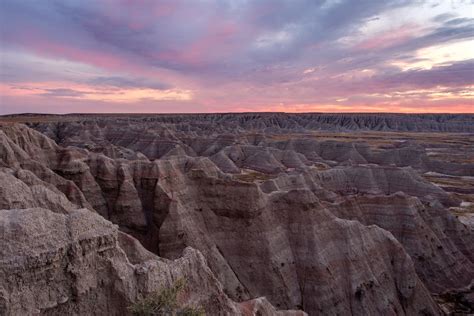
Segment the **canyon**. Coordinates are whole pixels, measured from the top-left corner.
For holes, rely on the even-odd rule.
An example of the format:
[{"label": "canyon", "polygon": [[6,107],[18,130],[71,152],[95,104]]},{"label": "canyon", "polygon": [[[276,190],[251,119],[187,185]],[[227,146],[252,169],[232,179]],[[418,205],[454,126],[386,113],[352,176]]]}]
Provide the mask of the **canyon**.
[{"label": "canyon", "polygon": [[1,116],[0,122],[0,315],[128,315],[133,303],[182,279],[187,282],[178,300],[181,306],[199,306],[209,315],[431,315],[474,313],[474,114],[409,114],[230,113],[226,114],[79,114],[58,115],[32,114]]}]

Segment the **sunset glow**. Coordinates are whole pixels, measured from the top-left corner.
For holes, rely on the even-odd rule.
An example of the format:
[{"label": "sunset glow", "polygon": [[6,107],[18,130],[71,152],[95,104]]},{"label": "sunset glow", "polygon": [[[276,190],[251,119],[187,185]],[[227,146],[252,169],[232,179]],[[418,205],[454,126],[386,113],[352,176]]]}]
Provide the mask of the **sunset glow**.
[{"label": "sunset glow", "polygon": [[474,112],[474,42],[473,37],[474,5],[469,1],[425,1],[421,4],[408,1],[312,1],[308,0],[226,1],[27,1],[1,0],[0,5],[0,114],[28,112],[56,113],[87,112],[232,112],[240,111],[335,112]]}]

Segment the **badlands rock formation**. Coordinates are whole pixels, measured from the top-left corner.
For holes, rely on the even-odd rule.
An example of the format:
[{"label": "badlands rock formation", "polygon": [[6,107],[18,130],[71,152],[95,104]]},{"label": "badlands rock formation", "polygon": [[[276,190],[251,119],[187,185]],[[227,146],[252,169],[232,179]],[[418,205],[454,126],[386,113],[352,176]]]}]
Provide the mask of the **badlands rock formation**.
[{"label": "badlands rock formation", "polygon": [[[124,314],[133,302],[184,277],[188,282],[180,303],[184,306],[203,306],[208,315],[248,315],[299,314],[304,312],[276,310],[303,310],[310,315],[419,315],[438,315],[448,311],[473,312],[472,291],[474,275],[474,228],[470,223],[474,193],[470,186],[474,173],[474,144],[472,115],[337,115],[272,113],[262,114],[120,116],[90,115],[4,117],[0,132],[0,302],[0,311],[9,314]],[[357,130],[347,134],[341,130]]]},{"label": "badlands rock formation", "polygon": [[[202,307],[208,315],[303,315],[304,312],[278,311],[263,297],[236,303],[226,295],[222,286],[208,266],[204,257],[199,251],[188,247],[182,250],[179,258],[172,260],[161,258],[145,249],[135,238],[118,230],[117,226],[95,212],[74,183],[59,176],[45,166],[44,162],[52,158],[62,160],[56,156],[58,147],[50,140],[22,126],[2,126],[12,139],[1,130],[0,197],[0,315],[124,315],[129,313],[127,308],[135,301],[157,290],[169,287],[177,280],[183,277],[186,281],[185,293],[180,298],[181,305]],[[51,155],[40,156],[49,149],[56,151]],[[35,154],[40,162],[35,161]]]}]

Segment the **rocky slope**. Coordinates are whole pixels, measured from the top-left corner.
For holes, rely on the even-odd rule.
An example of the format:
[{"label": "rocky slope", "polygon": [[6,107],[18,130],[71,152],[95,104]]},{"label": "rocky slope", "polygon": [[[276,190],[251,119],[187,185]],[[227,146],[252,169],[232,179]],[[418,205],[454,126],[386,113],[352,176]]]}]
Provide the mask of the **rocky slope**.
[{"label": "rocky slope", "polygon": [[[102,311],[121,314],[127,303],[183,275],[190,279],[188,304],[200,303],[211,314],[251,313],[252,308],[271,314],[276,312],[270,304],[279,309],[302,309],[311,315],[326,314],[378,315],[383,314],[438,314],[442,311],[432,296],[471,286],[474,275],[474,228],[461,223],[452,209],[461,209],[470,195],[449,192],[426,179],[425,174],[441,172],[460,179],[474,175],[473,163],[461,160],[451,161],[435,159],[422,143],[410,141],[376,144],[361,133],[355,141],[328,139],[308,134],[308,126],[318,123],[309,115],[301,115],[297,121],[309,120],[299,134],[281,134],[290,127],[300,128],[286,120],[284,124],[276,119],[284,114],[275,114],[269,122],[261,125],[262,118],[235,114],[227,124],[225,116],[203,115],[189,123],[184,116],[161,116],[148,118],[93,117],[29,124],[44,134],[20,124],[3,124],[0,133],[1,192],[2,227],[17,226],[11,214],[24,214],[25,228],[15,232],[43,230],[32,234],[48,237],[50,226],[32,224],[43,220],[73,223],[72,218],[84,217],[91,227],[89,234],[78,229],[77,235],[100,236],[108,229],[94,231],[93,227],[110,227],[110,247],[105,252],[96,247],[86,266],[93,280],[98,269],[106,269],[102,286],[92,285],[86,296],[75,296],[76,278],[62,275],[55,280],[67,279],[67,288],[71,293],[63,311],[87,312],[79,301],[100,300]],[[159,262],[177,274],[145,272],[146,278],[161,279],[155,285],[142,287],[133,271],[148,261]],[[59,253],[79,242],[73,234],[58,234],[49,251],[65,262],[72,259]],[[37,244],[25,237],[24,243],[1,256],[8,259],[16,252],[37,258]],[[1,306],[16,311],[26,308],[42,309],[33,303],[7,298]],[[26,295],[11,282],[3,297]],[[470,129],[469,117],[446,117],[437,121],[463,121]],[[108,304],[119,299],[124,305],[112,311]],[[187,260],[193,271],[181,269],[180,262]],[[37,277],[31,286],[43,286],[44,277]],[[22,273],[36,275],[36,267],[25,268]],[[4,267],[21,270],[22,261]],[[207,282],[209,290],[199,289],[199,282]],[[443,309],[457,307],[441,301]],[[72,224],[57,225],[66,232]],[[148,250],[142,249],[138,242],[124,243],[135,238]],[[15,237],[3,234],[5,242]],[[146,260],[134,253],[146,253]],[[256,298],[264,295],[270,303]],[[120,282],[112,282],[118,273]]]},{"label": "rocky slope", "polygon": [[[0,294],[0,312],[4,315],[31,315],[36,314],[75,315],[124,315],[127,311],[127,306],[139,296],[144,295],[151,290],[166,286],[183,275],[187,277],[189,287],[200,290],[188,290],[186,301],[204,305],[209,313],[237,313],[237,306],[228,299],[199,252],[188,248],[180,259],[173,261],[162,260],[142,248],[128,236],[119,234],[116,226],[90,211],[85,209],[75,210],[66,214],[58,214],[42,208],[3,210],[0,214],[0,222],[2,234],[0,255],[3,259],[0,268],[1,289]],[[125,251],[130,251],[133,255],[129,258]],[[125,247],[121,243],[128,243]]]},{"label": "rocky slope", "polygon": [[[202,307],[207,315],[305,315],[297,311],[277,311],[265,298],[259,297],[237,303],[226,295],[222,286],[208,266],[206,260],[198,250],[186,247],[174,261],[161,258],[145,249],[134,237],[119,231],[117,226],[95,212],[74,183],[59,176],[50,176],[55,173],[43,164],[46,158],[37,156],[41,162],[33,160],[32,153],[42,149],[59,149],[54,143],[23,127],[6,130],[16,136],[13,141],[1,130],[0,204],[0,315],[126,315],[130,313],[128,307],[140,298],[146,297],[152,293],[171,286],[179,279],[187,280],[184,292],[180,294],[179,301],[180,306]],[[79,208],[82,203],[90,209]]]}]

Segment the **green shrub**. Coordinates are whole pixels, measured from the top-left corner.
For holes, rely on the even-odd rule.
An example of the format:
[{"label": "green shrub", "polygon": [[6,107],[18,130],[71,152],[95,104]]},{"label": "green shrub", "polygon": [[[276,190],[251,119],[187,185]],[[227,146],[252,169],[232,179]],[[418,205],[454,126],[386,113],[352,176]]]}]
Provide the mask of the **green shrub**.
[{"label": "green shrub", "polygon": [[188,307],[180,308],[177,303],[177,296],[181,290],[185,287],[185,279],[180,278],[172,286],[150,294],[146,297],[137,301],[128,308],[133,315],[140,316],[204,316],[205,314],[202,308],[196,308]]},{"label": "green shrub", "polygon": [[186,307],[177,312],[177,315],[182,316],[205,316],[205,313],[203,309],[199,307],[200,308],[196,308]]}]

